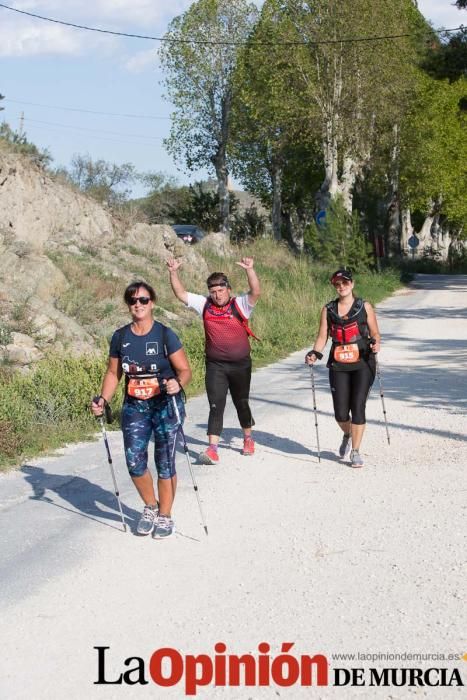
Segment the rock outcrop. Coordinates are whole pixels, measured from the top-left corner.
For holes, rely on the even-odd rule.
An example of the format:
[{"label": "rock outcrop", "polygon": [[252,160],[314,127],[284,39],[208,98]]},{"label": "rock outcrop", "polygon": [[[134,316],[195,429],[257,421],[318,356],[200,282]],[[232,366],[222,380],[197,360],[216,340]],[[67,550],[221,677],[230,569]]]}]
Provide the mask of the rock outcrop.
[{"label": "rock outcrop", "polygon": [[96,202],[58,179],[53,178],[25,155],[12,153],[1,147],[0,152],[0,228],[11,233],[17,241],[27,245],[22,248],[43,253],[44,246],[51,238],[63,241],[74,240],[95,242],[98,238],[112,236],[114,228],[110,213],[106,211]]},{"label": "rock outcrop", "polygon": [[[26,155],[13,153],[0,144],[0,361],[26,371],[48,352],[93,353],[114,328],[126,321],[127,315],[120,297],[124,286],[134,279],[145,279],[156,286],[158,294],[162,286],[168,291],[168,279],[165,262],[171,256],[183,259],[185,268],[190,268],[196,278],[205,279],[208,273],[206,263],[195,247],[184,244],[170,226],[135,223],[127,225],[112,217],[111,212],[64,182],[50,176]],[[177,312],[165,311],[163,301],[158,301],[162,305],[155,311],[168,322],[181,320]],[[173,301],[172,293],[166,292],[165,300]]]}]

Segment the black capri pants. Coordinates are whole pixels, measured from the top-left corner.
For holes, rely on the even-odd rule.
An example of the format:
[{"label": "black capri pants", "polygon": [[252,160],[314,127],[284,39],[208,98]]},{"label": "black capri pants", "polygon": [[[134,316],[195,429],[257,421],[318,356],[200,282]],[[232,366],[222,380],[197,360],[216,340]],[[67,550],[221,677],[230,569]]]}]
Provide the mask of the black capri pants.
[{"label": "black capri pants", "polygon": [[210,407],[207,434],[220,436],[223,428],[223,418],[226,402],[227,394],[229,390],[236,409],[241,428],[253,427],[254,423],[249,404],[249,396],[252,366],[251,357],[233,362],[206,360],[206,368],[205,385]]},{"label": "black capri pants", "polygon": [[351,413],[351,422],[356,425],[362,425],[366,423],[365,409],[368,396],[375,377],[375,362],[370,360],[370,362],[364,361],[361,368],[349,371],[340,371],[329,368],[329,379],[333,401],[335,418],[337,422],[346,422],[350,420]]}]

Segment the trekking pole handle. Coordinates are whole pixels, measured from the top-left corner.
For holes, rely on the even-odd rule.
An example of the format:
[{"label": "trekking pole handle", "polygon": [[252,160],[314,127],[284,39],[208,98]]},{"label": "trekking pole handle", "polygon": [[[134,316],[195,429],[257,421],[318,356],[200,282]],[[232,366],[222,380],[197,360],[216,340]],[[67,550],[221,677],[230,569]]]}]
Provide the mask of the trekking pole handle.
[{"label": "trekking pole handle", "polygon": [[313,354],[318,359],[316,360],[321,360],[323,358],[323,354],[320,352],[313,349],[307,353],[307,357],[311,357]]},{"label": "trekking pole handle", "polygon": [[[103,399],[104,403],[104,411],[105,419],[108,424],[111,424],[113,421],[113,416],[111,408],[109,404],[105,398],[101,395],[98,395],[93,398],[92,402],[95,404],[99,403],[100,399]],[[101,416],[96,416],[96,418],[103,417]]]}]

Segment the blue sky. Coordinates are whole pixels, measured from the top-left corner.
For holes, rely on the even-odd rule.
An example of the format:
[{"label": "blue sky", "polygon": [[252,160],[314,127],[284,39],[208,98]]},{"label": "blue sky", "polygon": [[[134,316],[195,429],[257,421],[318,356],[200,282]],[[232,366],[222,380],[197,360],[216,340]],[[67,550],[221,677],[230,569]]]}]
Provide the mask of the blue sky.
[{"label": "blue sky", "polygon": [[[90,153],[94,159],[102,158],[115,163],[132,162],[139,171],[162,171],[177,177],[180,183],[192,182],[208,175],[203,171],[189,174],[179,169],[162,145],[162,140],[169,132],[171,106],[164,100],[157,54],[158,42],[118,38],[65,27],[29,17],[0,8],[0,93],[5,95],[3,118],[15,129],[19,128],[21,112],[27,137],[40,147],[49,148],[56,165],[68,165],[74,153]],[[91,2],[82,0],[5,0],[5,4],[26,11],[65,21],[124,32],[162,36],[171,19],[187,9],[191,0],[97,0]],[[455,27],[466,23],[467,12],[457,10],[449,0],[418,0],[419,9],[434,26]],[[70,111],[74,108],[108,113],[142,115],[138,119]]]}]

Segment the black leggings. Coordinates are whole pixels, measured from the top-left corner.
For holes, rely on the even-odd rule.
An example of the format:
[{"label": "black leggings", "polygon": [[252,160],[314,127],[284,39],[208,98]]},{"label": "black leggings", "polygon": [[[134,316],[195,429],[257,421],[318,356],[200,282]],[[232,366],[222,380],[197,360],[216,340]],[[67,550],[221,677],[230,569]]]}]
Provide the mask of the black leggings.
[{"label": "black leggings", "polygon": [[375,376],[374,363],[370,365],[365,362],[362,368],[351,371],[337,371],[330,368],[329,373],[329,379],[333,401],[335,418],[337,422],[347,422],[350,418],[350,413],[352,423],[356,425],[362,425],[366,423],[365,411],[366,403]]},{"label": "black leggings", "polygon": [[236,408],[239,421],[242,428],[248,428],[253,426],[254,422],[248,402],[249,397],[251,374],[251,357],[234,362],[206,360],[206,371],[205,384],[210,407],[207,434],[220,436],[223,426],[223,416],[225,408],[227,394],[229,390],[234,404]]}]

